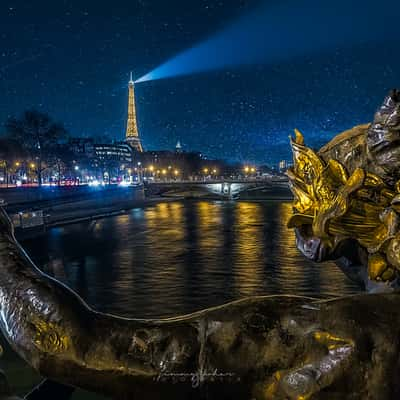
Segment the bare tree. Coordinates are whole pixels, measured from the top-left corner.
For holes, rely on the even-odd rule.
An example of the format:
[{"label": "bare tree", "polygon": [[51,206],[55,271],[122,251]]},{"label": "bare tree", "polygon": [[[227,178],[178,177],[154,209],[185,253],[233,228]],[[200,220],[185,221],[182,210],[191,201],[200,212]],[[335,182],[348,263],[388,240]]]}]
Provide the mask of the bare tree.
[{"label": "bare tree", "polygon": [[59,142],[67,136],[65,128],[60,124],[53,121],[48,114],[40,112],[36,110],[29,110],[24,112],[20,118],[10,118],[6,124],[6,129],[9,136],[19,143],[26,151],[33,162],[33,168],[36,174],[39,187],[42,183],[42,173],[50,164],[57,150]]}]

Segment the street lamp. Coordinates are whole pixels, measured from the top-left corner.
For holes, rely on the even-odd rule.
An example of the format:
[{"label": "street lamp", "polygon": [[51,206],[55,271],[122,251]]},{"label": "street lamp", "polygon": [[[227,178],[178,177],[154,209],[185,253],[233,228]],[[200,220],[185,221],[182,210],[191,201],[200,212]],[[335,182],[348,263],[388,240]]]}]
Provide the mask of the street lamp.
[{"label": "street lamp", "polygon": [[[34,172],[34,170],[36,166],[34,163],[30,163],[30,165],[29,165],[32,171]],[[33,183],[34,182],[34,178],[32,178],[31,182]],[[30,174],[31,176],[33,175],[31,174]]]},{"label": "street lamp", "polygon": [[203,178],[204,182],[207,178],[207,174],[208,175],[209,170],[207,167],[203,169],[204,176]]},{"label": "street lamp", "polygon": [[[143,178],[142,173],[143,172],[142,169],[142,164],[139,160],[139,162],[137,162],[138,169],[137,167],[138,175],[138,182],[142,182]],[[136,167],[135,170],[136,172]]]},{"label": "street lamp", "polygon": [[[19,176],[21,173],[20,169],[21,163],[18,161],[16,161],[15,164],[15,174],[14,176],[15,180],[18,180],[19,178],[18,174]],[[19,169],[19,174],[18,172]]]},{"label": "street lamp", "polygon": [[80,185],[81,182],[79,181],[81,180],[79,175],[81,175],[78,172],[80,168],[78,167],[80,166],[76,165],[75,164],[74,169],[77,173],[75,176],[75,180],[74,182],[75,186],[76,184]]}]

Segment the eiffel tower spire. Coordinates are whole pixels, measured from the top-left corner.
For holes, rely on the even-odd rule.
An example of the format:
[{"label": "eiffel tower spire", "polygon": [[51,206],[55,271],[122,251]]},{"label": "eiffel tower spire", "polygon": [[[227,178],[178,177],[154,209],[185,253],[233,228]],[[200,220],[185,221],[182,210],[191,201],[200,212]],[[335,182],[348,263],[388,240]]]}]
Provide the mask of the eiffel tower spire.
[{"label": "eiffel tower spire", "polygon": [[134,88],[134,82],[132,77],[132,73],[131,71],[128,87],[129,96],[128,101],[128,117],[126,131],[126,142],[134,149],[140,152],[143,152],[143,150],[139,136],[136,117],[135,99]]}]

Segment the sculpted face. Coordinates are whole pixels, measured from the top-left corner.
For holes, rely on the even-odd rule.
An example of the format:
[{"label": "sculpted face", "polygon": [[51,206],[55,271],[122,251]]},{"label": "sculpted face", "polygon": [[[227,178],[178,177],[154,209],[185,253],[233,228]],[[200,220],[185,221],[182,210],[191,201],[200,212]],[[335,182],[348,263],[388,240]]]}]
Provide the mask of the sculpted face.
[{"label": "sculpted face", "polygon": [[381,168],[383,172],[390,176],[396,173],[400,170],[400,90],[393,90],[385,99],[382,105],[375,115],[374,120],[369,129],[367,135],[367,146],[371,169],[374,170]]},{"label": "sculpted face", "polygon": [[379,122],[384,126],[390,129],[399,131],[400,127],[400,90],[393,90],[385,99],[382,106],[376,114],[374,122],[378,123]]}]

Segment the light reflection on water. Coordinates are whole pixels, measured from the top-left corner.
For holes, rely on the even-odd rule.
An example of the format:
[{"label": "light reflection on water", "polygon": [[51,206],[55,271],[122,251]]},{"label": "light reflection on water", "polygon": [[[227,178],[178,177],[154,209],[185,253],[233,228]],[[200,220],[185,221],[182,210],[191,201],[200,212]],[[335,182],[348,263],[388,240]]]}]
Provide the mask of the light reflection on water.
[{"label": "light reflection on water", "polygon": [[316,264],[307,261],[295,247],[294,233],[285,227],[291,211],[291,203],[267,202],[184,202],[176,201],[133,210],[124,215],[52,229],[44,236],[25,241],[23,245],[36,262],[47,272],[66,282],[75,289],[92,305],[99,310],[132,317],[148,317],[176,315],[219,304],[245,296],[282,293],[323,297],[353,293],[359,289],[346,278],[332,263]]}]

